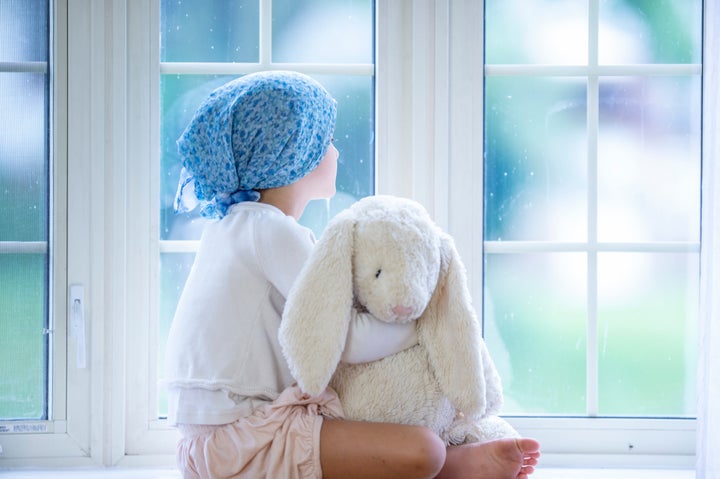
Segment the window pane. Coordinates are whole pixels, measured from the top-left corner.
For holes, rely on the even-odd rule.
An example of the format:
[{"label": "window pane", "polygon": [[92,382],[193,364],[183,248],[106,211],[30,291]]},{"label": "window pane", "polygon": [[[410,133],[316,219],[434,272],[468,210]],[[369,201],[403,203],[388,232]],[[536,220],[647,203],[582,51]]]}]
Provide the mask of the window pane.
[{"label": "window pane", "polygon": [[48,150],[49,126],[48,118],[49,104],[48,46],[49,5],[46,0],[0,2],[0,62],[8,62],[0,73],[0,204],[0,353],[0,420],[46,419],[48,409],[48,339],[46,332],[49,323],[47,307],[49,258],[47,254],[48,249],[49,154]]},{"label": "window pane", "polygon": [[272,21],[273,35],[273,53],[272,58],[274,62],[307,63],[373,63],[373,29],[372,16],[373,2],[369,0],[302,0],[274,0],[273,5],[273,17]]},{"label": "window pane", "polygon": [[38,73],[0,73],[0,102],[3,112],[0,118],[0,199],[2,203],[0,210],[0,241],[42,241],[46,239],[47,195],[48,187],[46,139],[47,79],[46,75]]},{"label": "window pane", "polygon": [[581,241],[587,238],[586,94],[586,81],[574,78],[508,77],[486,77],[485,149],[487,161],[485,167],[485,240],[554,240]]},{"label": "window pane", "polygon": [[[160,254],[160,300],[159,323],[159,334],[162,339],[158,345],[158,373],[160,379],[164,378],[165,344],[179,298],[190,271],[195,255],[191,253]],[[158,417],[165,417],[167,413],[167,390],[163,387],[158,387],[159,396],[158,403]]]},{"label": "window pane", "polygon": [[599,360],[600,385],[599,407],[601,415],[674,416],[693,416],[695,412],[695,384],[697,295],[699,272],[699,258],[696,254],[607,253],[599,255]]},{"label": "window pane", "polygon": [[39,419],[46,418],[47,341],[44,333],[46,312],[45,307],[46,256],[42,254],[0,254],[0,346],[0,419]]},{"label": "window pane", "polygon": [[35,61],[44,62],[48,60],[48,0],[2,0],[0,4],[0,61],[10,61],[14,62]]},{"label": "window pane", "polygon": [[486,0],[485,21],[486,40],[485,44],[486,64],[587,64],[588,39],[587,2],[574,0],[533,1],[522,0]]},{"label": "window pane", "polygon": [[668,63],[699,63],[702,28],[702,0],[642,0],[638,1],[602,0],[599,4],[600,25],[599,32],[599,60],[601,64]]},{"label": "window pane", "polygon": [[557,254],[502,254],[486,255],[485,275],[486,287],[484,298],[484,334],[488,347],[502,379],[505,397],[504,414],[555,414],[584,415],[586,411],[585,395],[586,375],[586,299],[586,262],[584,254],[574,253]]},{"label": "window pane", "polygon": [[600,83],[600,108],[598,186],[599,191],[598,234],[600,241],[699,241],[700,227],[700,98],[701,86],[699,77],[613,77]]},{"label": "window pane", "polygon": [[161,0],[161,39],[160,57],[162,62],[259,62],[259,0]]}]

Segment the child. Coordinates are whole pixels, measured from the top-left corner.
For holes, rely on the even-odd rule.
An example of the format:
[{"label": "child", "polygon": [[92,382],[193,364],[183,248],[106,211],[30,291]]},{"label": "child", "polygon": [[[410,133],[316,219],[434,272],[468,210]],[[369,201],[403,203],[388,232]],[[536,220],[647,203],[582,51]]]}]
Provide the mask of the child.
[{"label": "child", "polygon": [[[286,296],[315,241],[311,232],[297,223],[309,200],[334,196],[338,152],[331,142],[336,116],[336,102],[319,84],[304,75],[288,72],[268,72],[243,76],[215,90],[201,106],[177,143],[184,166],[175,207],[181,211],[203,204],[202,215],[220,218],[206,227],[173,321],[167,344],[167,376],[170,423],[178,426],[182,436],[178,446],[178,464],[185,478],[266,478],[277,479],[312,478],[430,478],[434,477],[522,479],[531,473],[539,455],[537,442],[528,438],[446,448],[431,430],[417,426],[343,421],[340,403],[331,388],[316,398],[304,394],[294,383],[279,346],[277,335]],[[415,344],[414,327],[399,331],[389,350],[371,351],[364,357],[383,357]],[[375,332],[373,323],[355,324],[352,336],[361,341]]]}]

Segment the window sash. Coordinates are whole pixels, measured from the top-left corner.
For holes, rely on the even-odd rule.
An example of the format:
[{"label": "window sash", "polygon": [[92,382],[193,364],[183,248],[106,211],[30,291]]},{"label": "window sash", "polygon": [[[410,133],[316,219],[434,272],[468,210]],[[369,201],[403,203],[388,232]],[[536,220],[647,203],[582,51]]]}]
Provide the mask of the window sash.
[{"label": "window sash", "polygon": [[599,409],[600,384],[599,369],[600,355],[598,349],[600,339],[598,311],[598,283],[599,271],[598,254],[604,252],[694,253],[699,256],[701,242],[638,242],[626,243],[598,241],[598,163],[600,80],[616,76],[689,76],[700,77],[702,73],[702,64],[655,64],[599,65],[599,1],[589,0],[588,5],[588,57],[586,65],[565,65],[529,64],[509,65],[485,64],[485,77],[506,76],[521,77],[566,76],[587,79],[586,147],[587,157],[587,203],[586,207],[587,223],[587,242],[569,243],[554,241],[484,241],[485,255],[548,252],[581,252],[586,254],[587,278],[586,295],[586,383],[585,389],[586,416],[592,418],[600,416]]},{"label": "window sash", "polygon": [[[0,254],[13,253],[48,253],[51,260],[49,280],[49,345],[50,365],[48,383],[49,419],[41,421],[12,421],[2,423],[8,432],[0,433],[0,444],[3,450],[0,459],[0,467],[18,467],[31,465],[37,467],[64,464],[91,465],[88,427],[91,419],[84,414],[89,408],[89,383],[84,376],[86,372],[68,366],[67,315],[68,229],[68,124],[74,121],[68,110],[68,95],[78,99],[68,91],[68,5],[66,0],[50,1],[50,61],[52,65],[50,99],[50,154],[52,159],[50,174],[50,241],[16,242],[0,242]],[[49,73],[49,67],[47,62],[1,62],[0,72],[18,72]],[[72,72],[84,72],[84,64]]]}]

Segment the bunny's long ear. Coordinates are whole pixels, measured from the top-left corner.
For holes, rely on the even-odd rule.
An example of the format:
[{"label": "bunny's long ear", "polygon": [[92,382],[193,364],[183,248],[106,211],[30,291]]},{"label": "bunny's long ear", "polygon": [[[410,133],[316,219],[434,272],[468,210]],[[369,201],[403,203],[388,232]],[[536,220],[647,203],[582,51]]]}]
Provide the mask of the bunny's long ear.
[{"label": "bunny's long ear", "polygon": [[346,342],[353,301],[353,286],[352,263],[354,236],[354,222],[349,215],[340,213],[328,225],[318,241],[288,295],[279,332],[279,340],[291,371],[300,388],[308,394],[317,395],[326,388],[337,366]]},{"label": "bunny's long ear", "polygon": [[483,347],[481,329],[472,305],[464,267],[451,237],[441,231],[441,268],[437,286],[426,310],[418,322],[418,332],[420,341],[428,350],[430,361],[442,390],[450,400],[459,410],[467,415],[484,415],[486,408],[486,383],[483,365]]}]

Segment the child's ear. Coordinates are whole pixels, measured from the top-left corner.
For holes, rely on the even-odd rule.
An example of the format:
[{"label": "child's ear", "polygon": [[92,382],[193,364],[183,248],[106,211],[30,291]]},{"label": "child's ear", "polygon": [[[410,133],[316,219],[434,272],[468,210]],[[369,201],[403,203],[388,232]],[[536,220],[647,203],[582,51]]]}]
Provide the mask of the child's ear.
[{"label": "child's ear", "polygon": [[337,366],[345,346],[353,302],[353,276],[352,263],[354,239],[354,221],[349,215],[340,213],[328,224],[288,295],[279,332],[279,340],[291,371],[300,388],[308,394],[317,395],[326,388]]}]

